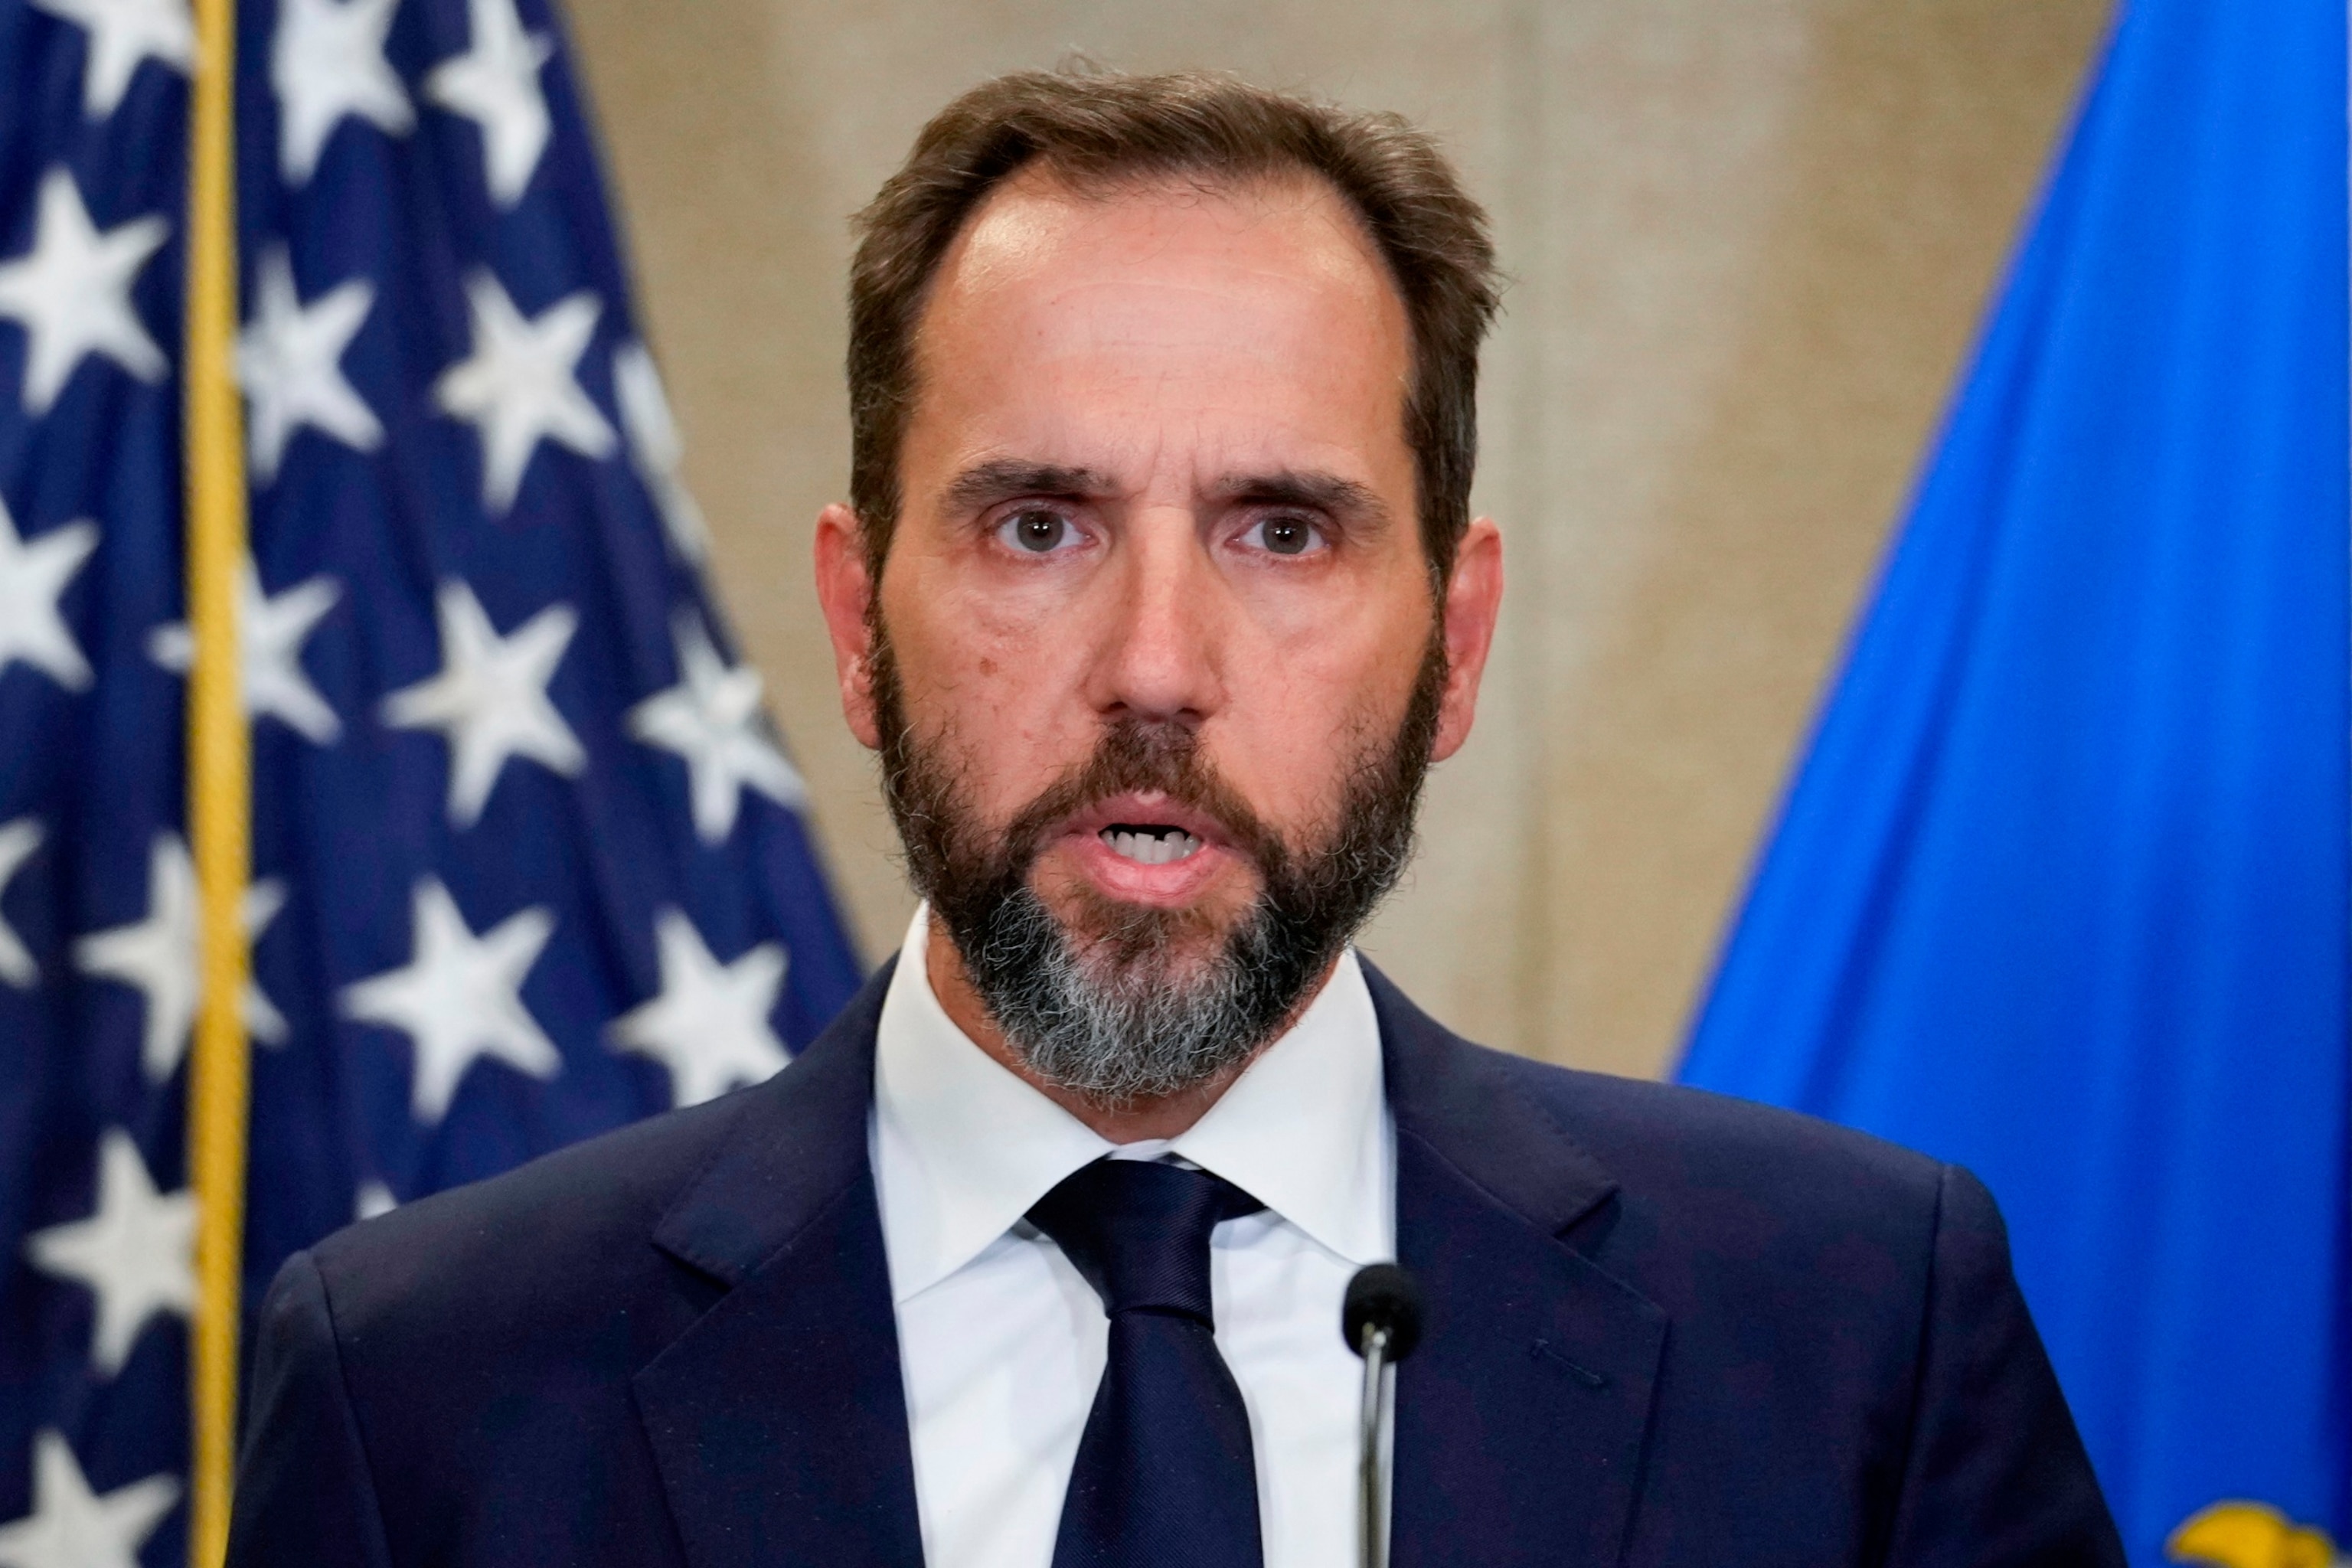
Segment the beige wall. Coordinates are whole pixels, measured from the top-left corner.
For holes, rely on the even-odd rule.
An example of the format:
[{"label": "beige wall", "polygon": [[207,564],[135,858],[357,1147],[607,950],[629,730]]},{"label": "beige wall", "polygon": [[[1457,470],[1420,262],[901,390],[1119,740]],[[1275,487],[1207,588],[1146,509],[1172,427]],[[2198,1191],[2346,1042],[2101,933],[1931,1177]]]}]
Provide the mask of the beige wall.
[{"label": "beige wall", "polygon": [[635,245],[645,312],[689,444],[686,468],[715,530],[719,585],[807,775],[836,879],[869,954],[887,952],[910,909],[868,763],[841,726],[806,563],[810,519],[845,489],[846,438],[838,369],[847,215],[863,203],[933,109],[982,75],[1082,54],[1124,68],[1205,65],[1412,115],[1441,133],[1493,212],[1514,289],[1487,362],[1480,503],[1504,523],[1511,585],[1501,647],[1473,742],[1434,781],[1421,859],[1365,946],[1440,1017],[1479,1038],[1565,1061],[1633,1073],[1656,1071],[1673,1052],[1795,747],[2105,21],[2106,0],[571,0],[571,15]]}]

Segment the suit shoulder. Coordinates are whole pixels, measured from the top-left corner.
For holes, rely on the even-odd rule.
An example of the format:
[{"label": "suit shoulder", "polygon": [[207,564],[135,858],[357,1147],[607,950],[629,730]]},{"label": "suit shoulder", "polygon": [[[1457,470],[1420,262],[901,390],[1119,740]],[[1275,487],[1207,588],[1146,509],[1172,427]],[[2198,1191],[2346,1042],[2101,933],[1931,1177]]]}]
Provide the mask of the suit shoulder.
[{"label": "suit shoulder", "polygon": [[1568,1068],[1471,1047],[1541,1104],[1566,1134],[1599,1160],[1632,1193],[1738,1194],[1789,1215],[1809,1215],[1832,1221],[1874,1217],[1932,1226],[1945,1188],[1947,1167],[1929,1156],[1810,1115],[1681,1085]]},{"label": "suit shoulder", "polygon": [[[1631,1200],[1672,1210],[1773,1211],[1787,1219],[1900,1221],[1905,1230],[1935,1226],[1948,1168],[1926,1155],[1814,1117],[1684,1086],[1563,1068],[1465,1041],[1417,1007],[1391,981],[1367,963],[1365,971],[1390,1055],[1391,1087],[1446,1110],[1458,1148],[1479,1142],[1475,1130],[1499,1117],[1507,1123],[1532,1105],[1563,1142],[1557,1153],[1570,1164],[1589,1162]],[[1547,1140],[1538,1136],[1526,1145],[1526,1157],[1540,1158]]]},{"label": "suit shoulder", "polygon": [[345,1332],[426,1308],[455,1321],[469,1315],[496,1320],[508,1303],[542,1311],[551,1300],[568,1298],[592,1312],[628,1288],[631,1261],[653,1267],[648,1237],[663,1213],[714,1156],[755,1089],[648,1119],[550,1152],[500,1175],[426,1196],[332,1234],[310,1250]]}]

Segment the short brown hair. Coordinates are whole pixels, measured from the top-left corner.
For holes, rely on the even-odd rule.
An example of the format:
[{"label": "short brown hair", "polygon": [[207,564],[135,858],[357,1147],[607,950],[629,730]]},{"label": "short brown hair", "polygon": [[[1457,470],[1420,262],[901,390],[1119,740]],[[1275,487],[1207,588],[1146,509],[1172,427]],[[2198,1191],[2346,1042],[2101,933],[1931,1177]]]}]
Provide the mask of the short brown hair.
[{"label": "short brown hair", "polygon": [[1486,216],[1430,137],[1394,114],[1355,113],[1211,73],[1031,72],[1003,76],[963,93],[922,129],[906,163],[857,218],[860,239],[851,270],[848,370],[853,445],[851,490],[870,562],[879,567],[901,504],[898,461],[916,391],[915,335],[931,281],[963,224],[994,187],[1034,162],[1084,185],[1166,174],[1230,182],[1298,173],[1328,182],[1360,216],[1400,291],[1412,331],[1413,363],[1403,411],[1406,441],[1415,458],[1418,513],[1432,572],[1442,582],[1467,525],[1475,449],[1477,350],[1498,303],[1499,283]]}]

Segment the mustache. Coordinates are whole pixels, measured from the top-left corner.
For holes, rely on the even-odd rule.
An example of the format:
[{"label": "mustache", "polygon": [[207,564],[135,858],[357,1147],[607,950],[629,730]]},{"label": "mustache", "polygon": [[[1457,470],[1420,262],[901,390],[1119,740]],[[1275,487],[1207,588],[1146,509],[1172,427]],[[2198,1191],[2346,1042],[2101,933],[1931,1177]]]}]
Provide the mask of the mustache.
[{"label": "mustache", "polygon": [[1281,834],[1265,822],[1203,754],[1197,731],[1181,723],[1129,717],[1111,722],[1089,755],[1046,788],[1017,814],[1001,836],[997,854],[1003,866],[1016,875],[1025,875],[1056,826],[1107,799],[1125,794],[1154,794],[1217,822],[1233,847],[1253,859],[1265,876],[1278,876],[1287,866],[1292,851]]}]

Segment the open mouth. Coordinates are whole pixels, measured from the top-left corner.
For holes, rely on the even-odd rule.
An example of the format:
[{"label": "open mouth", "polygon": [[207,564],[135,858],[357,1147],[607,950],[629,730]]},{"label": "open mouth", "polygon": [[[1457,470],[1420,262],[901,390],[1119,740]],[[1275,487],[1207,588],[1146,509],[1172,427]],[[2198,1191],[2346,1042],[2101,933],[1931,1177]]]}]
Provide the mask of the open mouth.
[{"label": "open mouth", "polygon": [[1101,829],[1097,837],[1117,856],[1140,865],[1152,866],[1171,864],[1187,858],[1203,847],[1202,838],[1171,825],[1113,823]]}]

